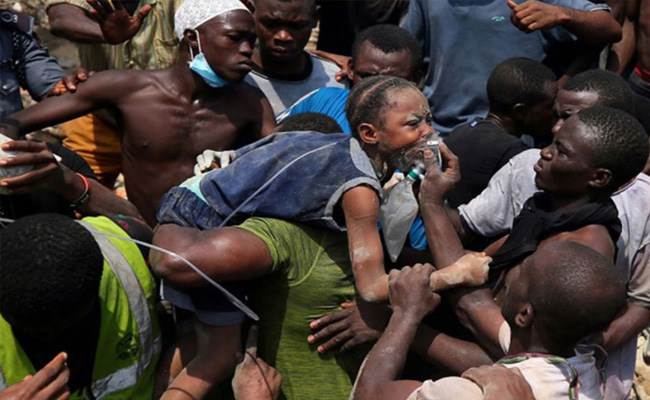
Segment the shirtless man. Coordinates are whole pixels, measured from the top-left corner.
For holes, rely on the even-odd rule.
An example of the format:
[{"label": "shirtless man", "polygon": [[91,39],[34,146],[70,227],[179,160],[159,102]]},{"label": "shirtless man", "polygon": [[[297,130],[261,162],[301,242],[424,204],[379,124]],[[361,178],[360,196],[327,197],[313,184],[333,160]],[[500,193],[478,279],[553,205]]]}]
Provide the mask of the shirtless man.
[{"label": "shirtless man", "polygon": [[255,33],[254,21],[250,13],[239,0],[230,0],[215,2],[207,0],[187,0],[176,14],[176,33],[181,41],[180,55],[173,68],[151,71],[115,70],[96,73],[73,94],[66,94],[55,99],[49,99],[36,106],[12,115],[21,132],[25,133],[71,119],[107,106],[118,112],[124,131],[122,139],[123,167],[129,199],[136,205],[147,222],[153,226],[156,222],[155,214],[160,199],[167,190],[193,175],[194,159],[205,149],[230,149],[242,146],[270,133],[275,126],[272,110],[269,103],[260,91],[241,82],[250,71]]}]

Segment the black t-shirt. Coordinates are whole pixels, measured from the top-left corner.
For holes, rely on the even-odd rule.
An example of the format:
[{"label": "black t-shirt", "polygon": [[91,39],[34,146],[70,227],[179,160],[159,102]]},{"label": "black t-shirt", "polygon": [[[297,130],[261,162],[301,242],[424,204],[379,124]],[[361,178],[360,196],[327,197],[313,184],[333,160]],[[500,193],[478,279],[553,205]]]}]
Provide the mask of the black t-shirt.
[{"label": "black t-shirt", "polygon": [[530,148],[518,138],[510,135],[497,125],[488,120],[482,119],[477,119],[469,123],[463,124],[457,127],[445,138],[444,142],[459,159],[460,164],[461,180],[450,194],[448,200],[450,206],[455,207],[465,204],[478,195],[486,188],[491,177],[514,156]]},{"label": "black t-shirt", "polygon": [[[49,191],[42,190],[20,195],[0,195],[0,217],[11,219],[17,219],[21,217],[38,213],[56,213],[74,217],[74,211],[70,206],[70,202],[55,193]],[[95,175],[86,161],[80,156],[74,152],[60,145],[47,143],[47,146],[52,153],[58,155],[61,159],[60,163],[73,171],[81,174],[86,177],[96,179]]]}]

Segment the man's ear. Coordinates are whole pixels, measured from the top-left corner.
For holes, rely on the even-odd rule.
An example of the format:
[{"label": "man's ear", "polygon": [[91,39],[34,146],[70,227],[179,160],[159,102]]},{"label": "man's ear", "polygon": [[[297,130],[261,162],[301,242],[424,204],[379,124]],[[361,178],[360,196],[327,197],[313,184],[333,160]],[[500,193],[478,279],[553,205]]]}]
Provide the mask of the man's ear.
[{"label": "man's ear", "polygon": [[355,73],[354,72],[354,62],[352,58],[350,57],[347,62],[347,77],[350,82],[354,82]]},{"label": "man's ear", "polygon": [[514,321],[518,328],[523,329],[529,328],[532,323],[533,319],[533,309],[531,303],[526,303],[524,307],[515,315]]},{"label": "man's ear", "polygon": [[184,32],[183,37],[183,42],[185,42],[188,46],[189,47],[193,49],[198,49],[198,38],[195,30],[190,29],[186,29]]},{"label": "man's ear", "polygon": [[370,123],[363,123],[359,125],[358,130],[359,137],[362,142],[373,145],[377,143],[377,131],[374,125]]},{"label": "man's ear", "polygon": [[511,107],[511,114],[514,119],[518,121],[523,121],[525,118],[528,111],[528,107],[523,103],[518,103]]},{"label": "man's ear", "polygon": [[612,177],[612,172],[605,168],[598,168],[594,173],[591,180],[589,182],[589,186],[596,189],[601,189],[609,185],[611,181]]}]

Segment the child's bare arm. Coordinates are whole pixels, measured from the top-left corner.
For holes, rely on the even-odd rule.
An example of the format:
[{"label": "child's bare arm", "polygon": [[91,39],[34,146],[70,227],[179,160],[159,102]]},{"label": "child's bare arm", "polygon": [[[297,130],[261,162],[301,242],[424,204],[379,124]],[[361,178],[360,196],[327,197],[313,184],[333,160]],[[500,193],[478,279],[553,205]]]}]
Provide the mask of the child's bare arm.
[{"label": "child's bare arm", "polygon": [[373,189],[364,186],[360,186],[347,191],[343,196],[343,207],[348,234],[349,251],[354,273],[356,286],[360,296],[366,301],[371,303],[384,301],[388,301],[388,280],[384,268],[383,251],[377,225],[379,209],[379,198]]}]

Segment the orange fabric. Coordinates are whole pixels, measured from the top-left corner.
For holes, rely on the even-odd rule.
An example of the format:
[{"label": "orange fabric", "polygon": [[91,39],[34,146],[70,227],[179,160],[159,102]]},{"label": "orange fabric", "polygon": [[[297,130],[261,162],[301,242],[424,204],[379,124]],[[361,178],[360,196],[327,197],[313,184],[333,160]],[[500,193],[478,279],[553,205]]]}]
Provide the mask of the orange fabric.
[{"label": "orange fabric", "polygon": [[65,137],[63,143],[66,147],[76,152],[84,158],[92,168],[100,183],[112,189],[116,179],[121,171],[121,148],[119,132],[112,126],[103,121],[94,114],[88,114],[60,125]]}]

